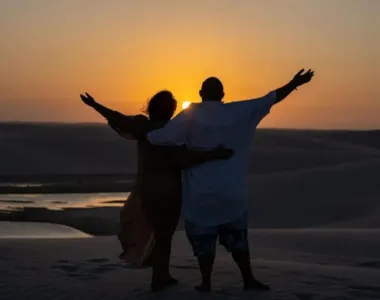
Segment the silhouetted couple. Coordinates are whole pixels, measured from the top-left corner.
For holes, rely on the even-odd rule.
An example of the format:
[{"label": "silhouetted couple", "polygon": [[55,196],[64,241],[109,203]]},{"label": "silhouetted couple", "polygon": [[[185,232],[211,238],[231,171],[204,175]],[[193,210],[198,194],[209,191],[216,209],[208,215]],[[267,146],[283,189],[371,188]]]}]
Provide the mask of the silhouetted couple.
[{"label": "silhouetted couple", "polygon": [[245,196],[245,168],[249,154],[249,146],[256,128],[260,122],[269,112],[272,106],[280,102],[298,87],[308,82],[312,79],[315,72],[300,70],[288,84],[260,98],[223,104],[224,90],[221,81],[213,76],[205,80],[199,93],[202,99],[202,103],[195,103],[171,120],[177,106],[176,100],[170,92],[162,91],[153,96],[148,105],[147,110],[148,118],[142,115],[126,116],[103,106],[95,101],[89,94],[81,95],[82,100],[105,117],[112,128],[125,138],[137,140],[138,154],[138,170],[135,185],[121,212],[121,226],[119,238],[124,251],[120,257],[139,266],[153,266],[151,289],[157,291],[178,282],[169,274],[169,263],[172,237],[177,226],[180,215],[181,202],[186,233],[198,261],[203,281],[195,289],[204,293],[211,291],[211,275],[214,263],[217,238],[231,255],[241,271],[245,290],[269,290],[268,286],[258,281],[252,274],[247,233],[248,221],[248,211]]}]

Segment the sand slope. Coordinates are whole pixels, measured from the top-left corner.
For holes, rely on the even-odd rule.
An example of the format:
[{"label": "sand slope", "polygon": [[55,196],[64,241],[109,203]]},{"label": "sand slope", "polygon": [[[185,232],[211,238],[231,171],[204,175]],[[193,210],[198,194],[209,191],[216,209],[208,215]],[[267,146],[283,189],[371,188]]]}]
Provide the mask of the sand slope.
[{"label": "sand slope", "polygon": [[92,237],[73,228],[67,226],[56,224],[31,222],[0,222],[0,239],[20,239],[27,238],[31,239],[56,238],[71,238],[69,239],[77,238],[81,238]]},{"label": "sand slope", "polygon": [[[114,174],[134,172],[136,166],[136,154],[135,143],[121,138],[105,125],[81,125],[37,124],[0,124],[0,175],[23,174]],[[365,131],[361,132],[343,131],[305,131],[283,130],[258,130],[255,139],[255,145],[249,165],[249,171],[257,173],[267,173],[313,167],[320,165],[329,165],[354,160],[358,160],[380,155],[380,131]]]},{"label": "sand slope", "polygon": [[[306,227],[339,222],[368,217],[377,218],[372,213],[380,208],[380,160],[374,159],[369,161],[353,162],[339,165],[257,176],[251,176],[249,180],[248,199],[251,215],[251,227]],[[378,226],[376,222],[372,222],[367,225]]]},{"label": "sand slope", "polygon": [[[158,294],[148,293],[150,274],[148,270],[131,270],[121,265],[117,258],[120,249],[115,237],[67,240],[14,240],[8,241],[0,240],[0,300],[27,299],[39,300],[62,299],[214,299],[328,300],[380,299],[380,287],[379,283],[380,273],[380,245],[373,242],[379,240],[380,231],[365,239],[363,233],[354,233],[329,235],[322,232],[309,233],[261,231],[251,233],[253,263],[257,277],[272,285],[273,291],[264,293],[246,292],[241,291],[241,281],[237,269],[226,252],[219,248],[213,276],[214,290],[212,296],[198,295],[192,288],[199,280],[196,262],[192,256],[184,234],[179,232],[174,240],[172,267],[172,274],[181,280],[180,285]],[[364,248],[354,247],[349,252],[340,250],[342,242],[348,238],[357,246],[362,244]],[[319,245],[319,252],[315,252],[313,241]],[[373,253],[364,250],[372,247]]]},{"label": "sand slope", "polygon": [[[380,228],[380,210],[378,209],[368,214],[368,215],[363,217],[353,218],[347,221],[336,222],[322,226],[320,227],[337,228]],[[379,204],[378,207],[380,206]]]},{"label": "sand slope", "polygon": [[[339,228],[380,228],[380,180],[380,158],[371,159],[349,162],[343,164],[326,166],[276,173],[251,175],[248,179],[247,197],[250,214],[250,228],[294,228],[317,227],[321,226]],[[75,208],[60,211],[52,211],[45,208],[29,208],[0,215],[0,220],[52,222],[61,224],[65,224],[94,235],[113,234],[118,233],[120,208],[115,207]],[[181,223],[179,228],[183,228]]]},{"label": "sand slope", "polygon": [[[247,165],[248,173],[248,184],[247,197],[250,213],[250,228],[298,228],[326,226],[348,228],[352,227],[379,228],[380,194],[380,131],[327,131],[262,129],[257,131],[251,156]],[[54,174],[87,174],[81,183],[76,186],[78,192],[100,187],[106,191],[115,191],[111,182],[117,181],[120,173],[134,172],[136,165],[136,156],[135,143],[122,139],[110,129],[102,125],[0,124],[0,182],[18,178],[24,173],[26,179],[36,180],[38,174],[45,174],[46,179],[55,178]],[[68,225],[91,234],[116,234],[118,229],[119,208],[109,207],[105,208],[82,208],[53,211],[42,208],[29,208],[8,214],[0,214],[0,220],[51,222]],[[122,181],[117,187],[126,190],[131,186]],[[82,175],[77,175],[75,180],[82,180]],[[60,190],[64,191],[68,186],[62,186]],[[95,174],[100,174],[98,178],[94,179]],[[20,193],[25,193],[21,187]]]}]

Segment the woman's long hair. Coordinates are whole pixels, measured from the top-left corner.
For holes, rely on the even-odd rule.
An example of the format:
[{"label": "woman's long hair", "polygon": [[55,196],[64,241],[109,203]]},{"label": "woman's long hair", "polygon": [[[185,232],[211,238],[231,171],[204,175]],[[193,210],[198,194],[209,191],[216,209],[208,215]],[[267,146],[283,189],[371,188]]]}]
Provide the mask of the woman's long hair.
[{"label": "woman's long hair", "polygon": [[148,102],[146,107],[144,111],[149,117],[153,121],[167,121],[171,119],[177,107],[177,102],[173,95],[170,91],[164,90],[155,94]]}]

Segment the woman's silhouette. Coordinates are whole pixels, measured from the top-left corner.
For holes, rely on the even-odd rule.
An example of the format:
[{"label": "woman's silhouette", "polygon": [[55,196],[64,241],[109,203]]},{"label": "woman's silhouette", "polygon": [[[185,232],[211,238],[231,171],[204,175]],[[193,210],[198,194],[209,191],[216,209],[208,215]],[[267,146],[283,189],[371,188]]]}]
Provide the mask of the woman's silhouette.
[{"label": "woman's silhouette", "polygon": [[164,126],[170,121],[177,107],[177,103],[170,91],[161,91],[153,96],[149,102],[146,111],[149,117],[143,115],[127,116],[115,111],[111,110],[96,102],[89,94],[81,95],[83,102],[92,107],[107,119],[110,126],[122,136],[129,139],[137,140],[138,156],[138,171],[133,189],[120,214],[121,228],[118,236],[124,252],[119,257],[138,266],[152,266],[152,276],[151,287],[153,291],[158,291],[169,285],[177,284],[177,280],[170,276],[169,265],[172,238],[179,220],[181,205],[181,170],[209,161],[219,159],[227,159],[233,155],[232,150],[221,147],[206,151],[192,150],[183,146],[169,147],[152,145],[146,139],[147,133]]}]

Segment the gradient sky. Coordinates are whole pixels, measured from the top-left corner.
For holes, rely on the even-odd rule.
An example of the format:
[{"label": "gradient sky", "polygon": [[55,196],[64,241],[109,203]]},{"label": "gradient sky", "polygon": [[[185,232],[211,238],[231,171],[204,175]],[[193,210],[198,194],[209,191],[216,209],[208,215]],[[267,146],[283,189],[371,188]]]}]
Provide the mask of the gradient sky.
[{"label": "gradient sky", "polygon": [[159,0],[0,0],[0,121],[102,122],[101,117],[80,102],[79,93],[88,92],[101,102],[127,114],[139,113],[147,99],[158,90],[166,88],[174,92],[178,100],[199,101],[198,91],[202,81],[209,76],[217,76],[224,82],[227,101],[255,98],[288,82],[299,68],[313,68],[316,73],[313,83],[301,88],[274,109],[261,126],[266,127],[311,128],[380,128],[380,0],[372,0]]}]

